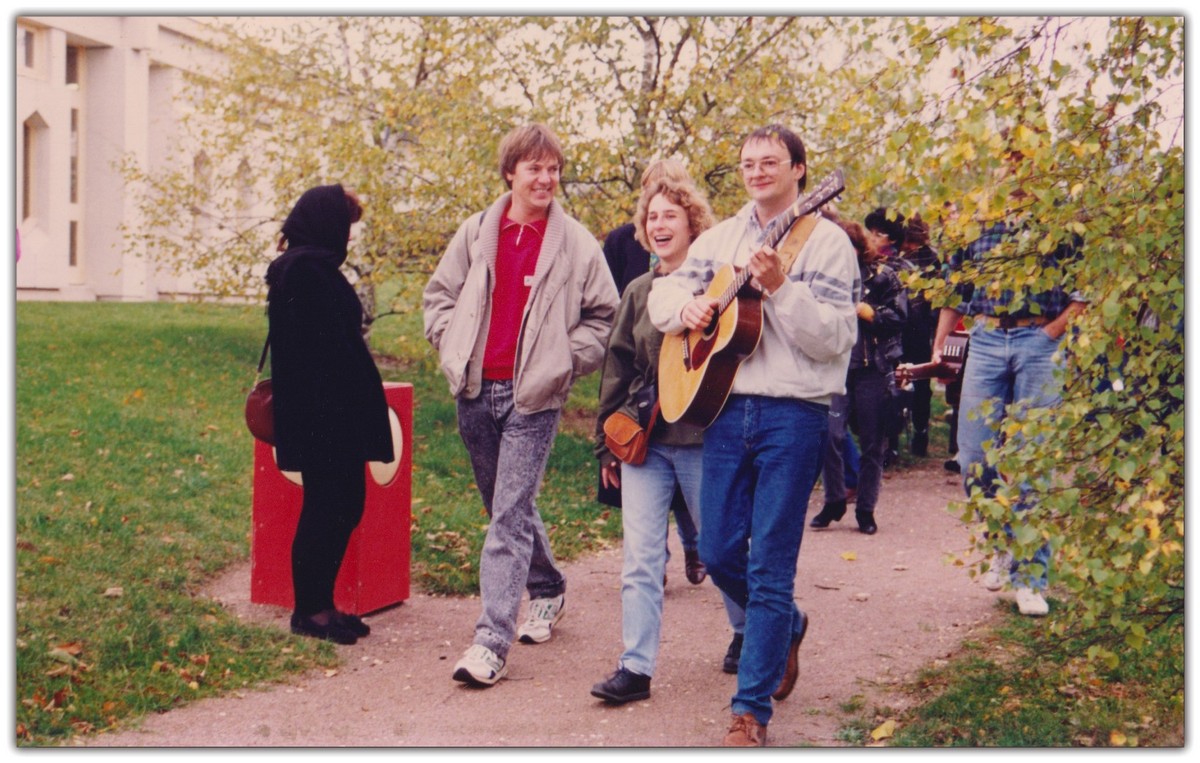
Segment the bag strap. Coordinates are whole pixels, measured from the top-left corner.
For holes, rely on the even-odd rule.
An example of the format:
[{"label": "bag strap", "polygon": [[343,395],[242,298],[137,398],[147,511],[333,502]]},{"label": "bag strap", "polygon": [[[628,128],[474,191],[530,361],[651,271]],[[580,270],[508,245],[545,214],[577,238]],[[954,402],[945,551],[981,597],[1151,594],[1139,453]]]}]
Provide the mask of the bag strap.
[{"label": "bag strap", "polygon": [[268,330],[268,334],[258,362],[256,374],[254,381],[254,385],[257,385],[260,379],[268,353],[270,341],[270,334]]}]

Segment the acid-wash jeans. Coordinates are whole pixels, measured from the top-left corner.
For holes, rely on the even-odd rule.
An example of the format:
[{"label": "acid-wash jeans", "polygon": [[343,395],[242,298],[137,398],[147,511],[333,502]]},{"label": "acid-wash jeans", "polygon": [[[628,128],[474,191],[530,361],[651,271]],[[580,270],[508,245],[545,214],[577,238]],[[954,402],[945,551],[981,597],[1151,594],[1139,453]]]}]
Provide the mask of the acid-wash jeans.
[{"label": "acid-wash jeans", "polygon": [[715,421],[705,432],[702,483],[700,553],[715,584],[736,604],[746,609],[745,633],[732,708],[734,715],[749,713],[765,725],[772,715],[772,695],[783,677],[792,636],[799,631],[800,615],[793,598],[797,562],[810,494],[821,471],[828,430],[828,405],[795,399],[732,395]]},{"label": "acid-wash jeans", "polygon": [[[964,489],[969,497],[973,485],[979,485],[986,495],[994,495],[996,484],[1000,477],[993,465],[984,460],[984,442],[995,440],[1005,419],[1019,410],[1055,407],[1061,399],[1061,382],[1055,376],[1062,366],[1062,358],[1056,355],[1061,341],[1052,338],[1039,326],[1005,329],[988,327],[982,320],[971,328],[968,358],[964,370],[958,420],[958,459],[964,479]],[[1047,586],[1050,557],[1050,547],[1044,544],[1031,559],[1018,561],[1010,575],[1013,585],[1042,590]],[[1033,508],[1032,501],[1023,498],[1016,507],[1017,512]],[[971,467],[982,463],[981,477],[975,478]],[[1040,571],[1023,571],[1031,562],[1040,565]]]},{"label": "acid-wash jeans", "polygon": [[481,615],[476,624],[474,640],[505,660],[513,641],[523,590],[527,590],[531,599],[555,597],[565,592],[565,580],[554,561],[544,525],[535,503],[562,412],[558,409],[523,415],[514,409],[512,381],[484,381],[478,398],[457,400],[459,432],[469,454],[477,485],[490,521],[481,555],[480,570]]}]

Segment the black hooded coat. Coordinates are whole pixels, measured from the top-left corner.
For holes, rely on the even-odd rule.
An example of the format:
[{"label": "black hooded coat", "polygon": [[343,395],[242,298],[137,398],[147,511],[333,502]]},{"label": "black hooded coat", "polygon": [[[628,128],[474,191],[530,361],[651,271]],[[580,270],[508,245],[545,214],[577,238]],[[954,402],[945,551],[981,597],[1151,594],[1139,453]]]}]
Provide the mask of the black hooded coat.
[{"label": "black hooded coat", "polygon": [[289,248],[267,268],[268,306],[277,462],[280,468],[294,472],[347,462],[390,461],[394,458],[390,423],[381,378],[361,332],[363,310],[356,292],[339,269],[346,259],[351,220],[343,188],[339,185],[313,187],[301,196],[281,229]]}]

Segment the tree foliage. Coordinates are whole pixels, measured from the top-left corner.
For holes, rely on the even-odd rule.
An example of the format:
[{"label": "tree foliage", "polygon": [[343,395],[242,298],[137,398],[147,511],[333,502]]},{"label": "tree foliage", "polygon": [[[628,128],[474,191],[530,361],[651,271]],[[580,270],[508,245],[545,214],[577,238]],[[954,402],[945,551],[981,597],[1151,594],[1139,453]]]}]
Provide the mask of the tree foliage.
[{"label": "tree foliage", "polygon": [[[209,272],[214,292],[254,292],[283,214],[303,189],[318,182],[342,181],[365,194],[369,215],[350,255],[372,318],[415,307],[411,293],[376,307],[371,286],[431,269],[459,222],[503,191],[494,153],[502,133],[523,120],[546,121],[564,138],[563,202],[598,237],[632,216],[641,169],[656,156],[682,158],[725,217],[745,201],[735,169],[740,140],[752,128],[775,121],[790,125],[806,139],[812,177],[843,167],[849,183],[838,210],[852,219],[881,204],[928,220],[943,254],[966,244],[995,218],[1020,215],[1028,234],[999,248],[973,277],[1034,293],[1062,275],[1043,269],[1041,255],[1076,237],[1085,243],[1068,276],[1085,290],[1092,304],[1065,343],[1064,403],[1054,411],[1015,417],[991,454],[1010,483],[994,500],[975,495],[963,504],[966,519],[993,533],[1010,519],[1021,481],[1036,493],[1040,509],[1020,514],[1014,551],[1021,557],[1047,539],[1056,550],[1053,580],[1070,594],[1054,627],[1095,629],[1097,657],[1140,646],[1149,627],[1183,628],[1183,19],[1150,17],[570,17],[378,17],[318,18],[227,30],[226,71],[195,79],[190,137],[217,167],[207,188],[185,173],[130,172],[143,189],[147,224],[137,241],[164,261]],[[952,284],[913,275],[910,286],[947,305]],[[253,217],[240,187],[262,192],[271,212]],[[194,215],[210,222],[181,235],[178,222]]]}]

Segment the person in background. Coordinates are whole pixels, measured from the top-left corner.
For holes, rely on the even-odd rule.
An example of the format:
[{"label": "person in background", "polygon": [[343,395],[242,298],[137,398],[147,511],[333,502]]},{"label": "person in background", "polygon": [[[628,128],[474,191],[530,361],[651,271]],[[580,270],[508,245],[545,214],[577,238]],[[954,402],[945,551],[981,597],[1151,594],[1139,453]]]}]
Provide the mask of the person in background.
[{"label": "person in background", "polygon": [[753,287],[762,293],[762,333],[756,349],[741,363],[721,412],[704,432],[700,553],[716,585],[747,613],[730,728],[721,743],[726,746],[763,746],[775,703],[790,696],[799,675],[798,651],[808,627],[808,617],[794,604],[795,575],[809,497],[820,472],[827,434],[829,398],[844,389],[845,373],[856,332],[855,309],[860,287],[853,249],[841,227],[815,213],[801,221],[812,229],[786,272],[779,254],[766,243],[776,238],[805,185],[807,164],[805,145],[794,132],[780,125],[769,125],[753,131],[742,144],[738,163],[749,201],[737,214],[697,237],[683,266],[654,282],[647,304],[653,326],[664,333],[706,330],[717,315],[718,302],[705,294],[716,273],[726,265],[747,268]]},{"label": "person in background", "polygon": [[[993,257],[1011,257],[1011,246],[1021,247],[1025,252],[1038,252],[1029,223],[1015,213],[1005,219],[988,220],[979,238],[951,255],[948,280],[956,274],[955,304],[941,308],[932,353],[935,362],[940,360],[947,336],[966,317],[972,318],[969,350],[963,371],[958,426],[958,459],[967,496],[975,487],[991,497],[1002,477],[984,452],[984,442],[999,441],[1008,418],[1058,406],[1061,399],[1061,380],[1056,377],[1065,363],[1059,350],[1072,319],[1086,308],[1087,298],[1069,282],[1065,266],[1079,254],[1078,243],[1063,244],[1047,254],[1037,254],[1042,269],[1059,275],[1058,283],[1050,289],[1032,293],[997,280],[984,269]],[[1009,551],[997,547],[982,582],[989,591],[1012,585],[1020,614],[1043,617],[1050,610],[1045,598],[1052,549],[1045,544],[1029,559],[1015,560]],[[1011,208],[1019,210],[1026,193],[1018,187],[1010,193]],[[1032,498],[1024,495],[1013,510],[1016,514],[1036,507]],[[1014,169],[1025,159],[1020,151],[1010,152],[1008,168]],[[983,288],[994,283],[1003,288]]]},{"label": "person in background", "polygon": [[290,624],[293,633],[350,645],[371,631],[359,617],[336,610],[333,598],[334,585],[351,535],[363,516],[366,492],[365,466],[368,461],[392,461],[394,456],[391,426],[381,378],[362,335],[363,311],[358,295],[339,269],[346,259],[352,224],[362,219],[363,207],[355,194],[338,185],[312,187],[300,197],[283,224],[278,250],[283,253],[270,264],[266,272],[276,460],[280,469],[300,472],[303,486],[302,506],[292,546],[291,564],[295,602]]},{"label": "person in background", "polygon": [[[863,218],[867,243],[874,257],[885,264],[898,275],[912,269],[912,264],[901,256],[906,226],[904,216],[898,212],[891,212],[885,207],[878,207]],[[900,434],[905,428],[908,414],[912,405],[910,392],[898,390],[888,411],[887,428],[887,444],[884,463],[885,467],[896,463],[899,455]]]},{"label": "person in background", "polygon": [[[500,143],[499,171],[510,190],[485,210],[468,218],[458,229],[424,291],[424,328],[457,403],[459,429],[489,521],[479,567],[482,612],[475,626],[473,642],[453,668],[452,679],[475,686],[492,686],[506,674],[510,647],[515,639],[531,644],[547,642],[564,613],[566,580],[555,563],[536,500],[563,408],[575,380],[600,368],[619,298],[598,241],[555,200],[565,156],[557,137],[546,125],[528,124],[510,131]],[[526,590],[530,598],[527,620],[516,628],[522,595]]]},{"label": "person in background", "polygon": [[[903,363],[919,364],[928,362],[932,356],[932,342],[936,331],[937,313],[919,290],[908,290],[908,317],[902,333]],[[935,278],[940,275],[941,265],[940,257],[930,244],[929,226],[917,213],[907,220],[901,248],[901,259],[924,278]],[[910,449],[914,456],[923,457],[928,454],[929,426],[932,396],[932,381],[928,379],[914,380],[910,408],[912,431]]]},{"label": "person in background", "polygon": [[[857,305],[858,327],[856,342],[851,356],[846,384],[850,425],[861,442],[861,456],[855,517],[860,532],[871,536],[877,532],[875,512],[881,487],[887,441],[888,418],[894,401],[894,371],[901,355],[901,333],[907,317],[903,287],[894,271],[882,260],[878,249],[870,248],[861,225],[845,220],[842,225],[857,253],[862,280],[862,301]],[[821,530],[844,515],[846,503],[827,504],[811,521],[810,526]],[[837,478],[827,469],[824,476]]]},{"label": "person in background", "polygon": [[[648,272],[656,258],[640,241],[635,223],[626,223],[610,232],[605,238],[603,248],[605,259],[621,296],[632,281]],[[681,490],[676,490],[672,503],[672,511],[684,556],[685,577],[692,585],[699,585],[706,579],[707,573],[698,553],[698,532]],[[660,159],[650,162],[642,172],[640,184],[643,195],[650,186],[664,179],[686,184],[693,182],[683,163],[673,159]],[[606,504],[620,507],[620,491],[606,486],[601,478],[600,499]],[[666,555],[669,562],[669,547]]]}]

